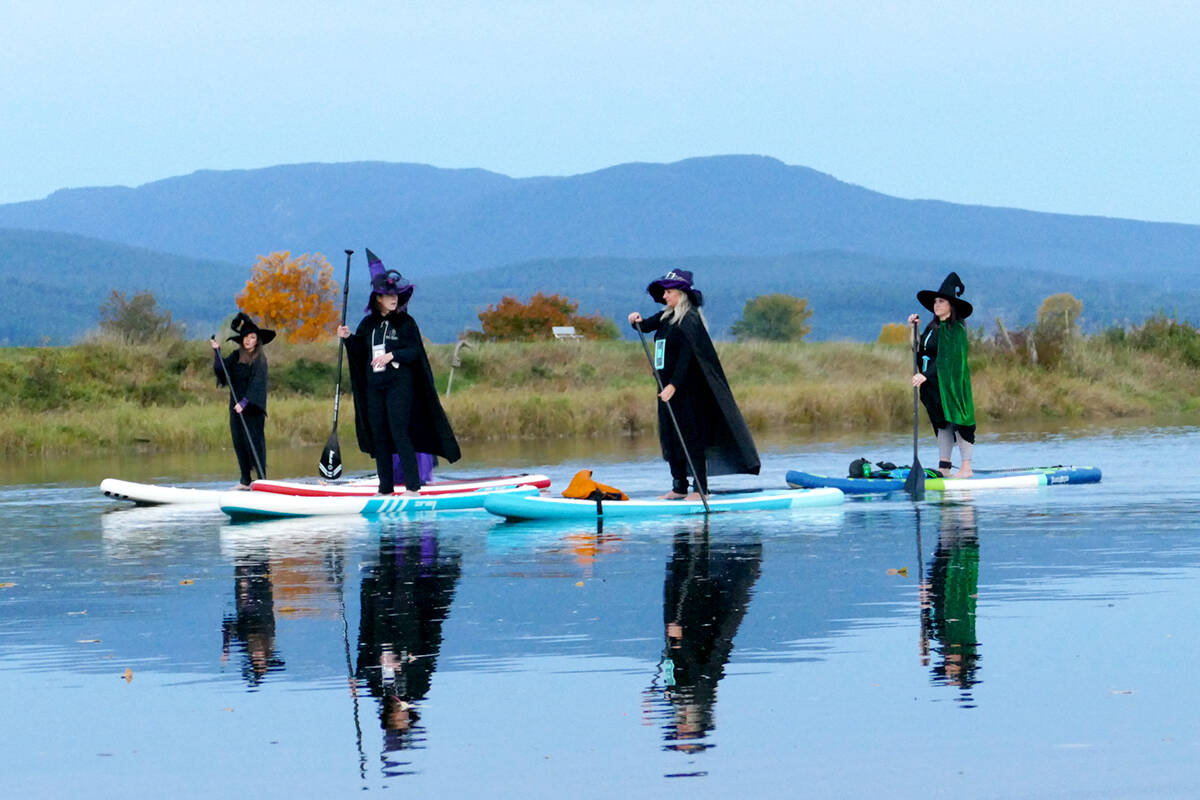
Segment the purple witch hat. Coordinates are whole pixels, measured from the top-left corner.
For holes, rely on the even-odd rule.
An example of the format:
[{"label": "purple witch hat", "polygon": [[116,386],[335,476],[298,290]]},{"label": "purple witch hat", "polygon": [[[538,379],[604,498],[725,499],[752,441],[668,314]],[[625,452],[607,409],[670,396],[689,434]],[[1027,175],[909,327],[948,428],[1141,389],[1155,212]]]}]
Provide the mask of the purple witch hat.
[{"label": "purple witch hat", "polygon": [[688,295],[690,303],[694,306],[699,307],[703,304],[703,293],[693,287],[693,273],[687,270],[678,269],[669,271],[666,275],[651,282],[646,289],[656,302],[661,304],[665,303],[664,294],[665,289],[677,289],[683,291]]},{"label": "purple witch hat", "polygon": [[414,286],[405,279],[398,271],[385,269],[381,260],[368,248],[366,251],[371,279],[371,292],[365,312],[370,312],[372,308],[371,298],[377,294],[398,296],[399,302],[398,308],[404,308],[409,300],[414,290]]}]

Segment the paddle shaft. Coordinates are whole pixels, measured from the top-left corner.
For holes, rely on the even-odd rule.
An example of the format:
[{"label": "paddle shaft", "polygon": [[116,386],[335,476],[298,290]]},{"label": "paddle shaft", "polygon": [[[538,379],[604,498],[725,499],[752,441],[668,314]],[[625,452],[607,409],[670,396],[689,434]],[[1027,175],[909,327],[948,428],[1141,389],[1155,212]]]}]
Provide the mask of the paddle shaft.
[{"label": "paddle shaft", "polygon": [[[708,486],[700,487],[696,470],[679,425],[669,401],[663,401],[676,433],[688,467],[695,482],[706,513],[711,513],[705,494]],[[656,367],[645,336],[639,323],[634,323],[642,345],[656,379],[656,383],[660,393],[665,389],[660,373]]]},{"label": "paddle shaft", "polygon": [[[914,500],[923,499],[925,490],[925,478],[924,471],[919,461],[918,449],[919,439],[919,386],[913,386],[913,460],[908,477],[905,483],[905,490],[909,492]],[[912,329],[913,375],[920,372],[919,355],[919,339],[917,323],[913,322]]]},{"label": "paddle shaft", "polygon": [[[338,347],[337,376],[335,386],[335,397],[333,421],[333,430],[336,435],[340,400],[340,384],[342,373],[343,352],[344,347],[342,342],[339,338]],[[354,251],[346,249],[346,264],[345,277],[343,285],[343,302],[341,312],[341,325],[344,326],[346,322],[348,300],[351,258]]]},{"label": "paddle shaft", "polygon": [[[256,449],[254,446],[248,426],[243,416],[235,410],[243,428],[246,438],[247,443],[254,459],[255,465],[261,479],[265,479],[266,475]],[[223,358],[218,350],[217,355],[217,359],[220,364],[234,404],[235,406],[239,401],[233,388],[231,379]],[[215,342],[216,338],[214,334],[211,339]]]}]

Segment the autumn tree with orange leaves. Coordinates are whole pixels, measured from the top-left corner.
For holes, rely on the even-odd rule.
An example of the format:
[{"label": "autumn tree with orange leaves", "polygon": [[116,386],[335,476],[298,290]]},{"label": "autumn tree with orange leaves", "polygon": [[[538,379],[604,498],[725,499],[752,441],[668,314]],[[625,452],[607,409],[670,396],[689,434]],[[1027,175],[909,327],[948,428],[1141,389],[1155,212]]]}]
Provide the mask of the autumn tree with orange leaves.
[{"label": "autumn tree with orange leaves", "polygon": [[340,287],[334,281],[332,267],[321,253],[305,254],[292,258],[288,250],[258,257],[246,287],[235,299],[239,309],[250,315],[262,327],[275,329],[292,341],[301,342],[313,341],[330,336],[339,318],[335,300]]},{"label": "autumn tree with orange leaves", "polygon": [[577,315],[578,303],[558,295],[549,295],[539,292],[532,296],[528,303],[523,303],[514,297],[506,296],[499,303],[490,305],[479,316],[485,338],[494,341],[527,341],[553,339],[552,326],[574,326],[577,333],[589,339],[616,339],[619,335],[616,325],[609,319],[599,314],[589,315]]}]

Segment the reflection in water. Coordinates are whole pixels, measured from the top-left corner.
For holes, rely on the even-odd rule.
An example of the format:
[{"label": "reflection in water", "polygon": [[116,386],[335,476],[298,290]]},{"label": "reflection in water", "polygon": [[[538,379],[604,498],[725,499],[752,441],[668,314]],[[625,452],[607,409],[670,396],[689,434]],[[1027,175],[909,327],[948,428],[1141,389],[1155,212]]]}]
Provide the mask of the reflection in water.
[{"label": "reflection in water", "polygon": [[707,529],[698,532],[678,531],[674,538],[672,557],[667,567],[664,593],[665,646],[659,674],[647,694],[663,723],[664,749],[685,752],[703,751],[712,745],[703,740],[714,727],[714,709],[717,687],[733,649],[733,640],[747,609],[752,589],[761,572],[762,546],[760,541],[727,542],[710,545]]},{"label": "reflection in water", "polygon": [[937,642],[933,649],[939,658],[931,668],[936,683],[960,688],[959,701],[966,707],[975,707],[971,689],[978,681],[977,674],[980,658],[976,630],[976,614],[980,551],[973,506],[969,504],[943,505],[936,549],[929,567],[928,581],[922,584],[922,613],[923,653],[930,654],[930,637]]},{"label": "reflection in water", "polygon": [[225,615],[222,624],[223,641],[222,662],[227,661],[232,643],[243,653],[242,674],[250,687],[258,687],[269,672],[282,669],[285,664],[275,651],[275,623],[273,590],[268,559],[264,554],[256,552],[246,554],[235,563],[235,612],[233,616]]},{"label": "reflection in water", "polygon": [[461,554],[440,552],[435,530],[429,527],[416,536],[382,536],[377,564],[370,566],[361,581],[361,617],[356,674],[380,702],[380,720],[384,735],[382,759],[385,776],[410,773],[410,763],[397,761],[390,755],[407,747],[420,747],[425,737],[416,704],[427,696],[441,643],[443,623],[447,617],[461,571]]}]

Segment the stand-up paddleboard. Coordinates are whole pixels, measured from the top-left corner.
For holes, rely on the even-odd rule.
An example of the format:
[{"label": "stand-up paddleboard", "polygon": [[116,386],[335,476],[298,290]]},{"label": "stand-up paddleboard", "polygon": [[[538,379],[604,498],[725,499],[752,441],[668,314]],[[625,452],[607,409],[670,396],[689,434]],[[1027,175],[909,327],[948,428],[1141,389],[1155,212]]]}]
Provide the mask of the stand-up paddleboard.
[{"label": "stand-up paddleboard", "polygon": [[221,510],[237,521],[270,518],[339,515],[392,516],[410,516],[431,512],[481,510],[486,498],[498,496],[537,496],[538,489],[531,486],[506,486],[469,492],[447,493],[425,497],[408,497],[403,495],[349,496],[309,496],[287,495],[270,492],[232,491],[221,493],[218,502]]},{"label": "stand-up paddleboard", "polygon": [[[374,476],[341,483],[330,483],[299,481],[261,480],[254,481],[251,485],[252,491],[311,497],[332,496],[370,496],[377,493],[378,481]],[[530,486],[541,489],[551,486],[551,478],[540,474],[520,474],[514,475],[434,481],[422,486],[419,493],[425,497],[453,493],[459,493],[518,486]],[[403,491],[403,486],[398,486],[399,491]]]},{"label": "stand-up paddleboard", "polygon": [[[494,494],[484,499],[484,507],[488,512],[513,520],[594,520],[599,516],[608,519],[624,519],[670,515],[684,515],[705,514],[705,505],[699,501],[677,500],[657,500],[597,501],[537,495]],[[726,496],[710,495],[708,499],[709,510],[713,513],[780,510],[833,505],[843,502],[844,496],[840,490],[832,488],[820,489],[738,493]]]},{"label": "stand-up paddleboard", "polygon": [[[227,490],[207,490],[131,482],[109,478],[101,481],[100,488],[105,495],[115,499],[130,501],[138,505],[187,504],[217,506],[221,496]],[[296,481],[257,480],[250,485],[256,491],[303,496],[350,496],[367,497],[377,494],[378,481],[373,476],[342,483],[323,483]],[[549,488],[550,480],[547,476],[538,474],[508,475],[438,481],[423,486],[420,491],[423,497],[519,486],[532,486],[538,488]]]},{"label": "stand-up paddleboard", "polygon": [[[1101,470],[1095,467],[1081,466],[1057,466],[999,472],[979,472],[969,478],[926,477],[925,486],[926,491],[948,492],[1001,489],[1016,489],[1065,484],[1095,483],[1101,481]],[[891,470],[883,477],[857,478],[827,476],[792,470],[785,473],[788,485],[797,488],[837,488],[848,494],[886,493],[904,490],[908,469]]]},{"label": "stand-up paddleboard", "polygon": [[140,483],[108,478],[101,481],[100,488],[105,495],[114,499],[130,501],[138,505],[161,505],[165,504],[196,505],[209,505],[215,507],[222,490],[209,490]]}]

